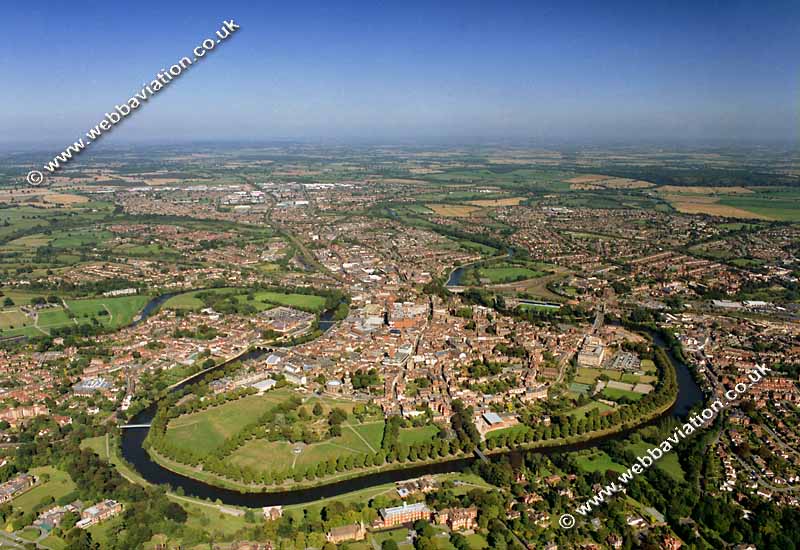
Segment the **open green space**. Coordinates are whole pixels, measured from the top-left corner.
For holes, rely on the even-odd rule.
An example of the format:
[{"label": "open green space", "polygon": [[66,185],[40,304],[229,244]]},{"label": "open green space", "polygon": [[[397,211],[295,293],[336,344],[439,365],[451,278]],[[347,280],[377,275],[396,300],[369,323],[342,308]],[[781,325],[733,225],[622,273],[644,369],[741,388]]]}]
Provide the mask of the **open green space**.
[{"label": "open green space", "polygon": [[[660,459],[655,462],[656,466],[676,480],[684,480],[684,473],[677,456],[676,452],[670,452],[664,454]],[[626,448],[633,451],[637,456],[648,456],[647,451],[648,449],[657,447],[658,445],[649,443],[645,441],[641,441],[637,443],[627,442]]]},{"label": "open green space", "polygon": [[517,281],[544,276],[544,272],[532,270],[524,267],[512,266],[492,266],[478,269],[478,274],[481,279],[488,279],[494,284]]},{"label": "open green space", "polygon": [[603,451],[599,450],[594,450],[589,452],[580,454],[575,458],[579,468],[586,472],[599,472],[603,473],[609,470],[622,473],[627,470],[627,467],[613,461],[609,455]]},{"label": "open green space", "polygon": [[47,335],[51,329],[80,324],[96,323],[108,328],[116,328],[130,324],[136,315],[144,306],[149,301],[150,297],[142,295],[115,297],[104,297],[84,299],[65,299],[66,309],[60,304],[39,310],[30,314],[24,313],[20,308],[30,303],[31,298],[43,296],[41,294],[31,295],[6,291],[5,296],[13,301],[14,305],[3,306],[0,310],[0,336],[11,336],[15,335],[36,336]]},{"label": "open green space", "polygon": [[324,297],[295,293],[284,293],[269,291],[258,291],[251,293],[246,289],[226,287],[213,289],[198,290],[180,294],[172,297],[164,303],[164,308],[173,309],[199,310],[213,303],[212,296],[216,299],[221,296],[234,295],[230,298],[239,304],[248,304],[254,307],[256,311],[262,311],[279,305],[286,306],[313,312],[318,312],[323,309],[326,301]]},{"label": "open green space", "polygon": [[[304,468],[342,456],[372,454],[379,449],[383,433],[383,422],[374,422],[361,425],[343,424],[341,436],[310,444],[292,443],[285,441],[269,441],[261,439],[249,441],[232,454],[228,460],[240,466],[248,466],[259,471],[267,469],[271,471],[282,470],[287,471],[300,467]],[[300,449],[299,453],[294,452],[295,448]]]},{"label": "open green space", "polygon": [[602,390],[602,395],[608,399],[615,401],[620,399],[624,397],[632,401],[637,401],[643,398],[645,395],[622,389],[612,388],[607,387]]},{"label": "open green space", "polygon": [[82,440],[80,446],[84,449],[90,449],[100,456],[102,458],[108,460],[106,437],[105,435],[89,438]]},{"label": "open green space", "polygon": [[198,412],[181,416],[172,420],[169,424],[167,431],[167,435],[173,445],[190,450],[206,453],[220,445],[229,437],[236,433],[245,425],[254,421],[265,412],[290,396],[288,390],[280,389],[268,392],[263,395],[255,395],[249,396]]},{"label": "open green space", "polygon": [[597,401],[592,401],[584,405],[576,408],[569,412],[569,415],[581,418],[588,415],[592,411],[597,410],[599,414],[601,414],[608,411],[613,410],[611,406]]},{"label": "open green space", "polygon": [[72,492],[77,488],[67,473],[50,466],[46,466],[33,469],[29,472],[40,479],[40,483],[28,491],[12,500],[12,504],[14,508],[29,512],[44,499],[50,497],[56,500]]},{"label": "open green space", "polygon": [[398,442],[402,444],[409,445],[420,443],[429,442],[436,438],[439,431],[439,427],[435,425],[426,425],[426,426],[410,428],[401,428],[399,435]]}]

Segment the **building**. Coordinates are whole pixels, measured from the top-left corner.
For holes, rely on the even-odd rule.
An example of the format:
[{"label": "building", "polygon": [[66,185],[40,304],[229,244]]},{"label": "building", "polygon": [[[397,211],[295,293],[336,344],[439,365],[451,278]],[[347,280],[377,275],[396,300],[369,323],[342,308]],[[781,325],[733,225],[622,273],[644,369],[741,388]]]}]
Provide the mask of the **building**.
[{"label": "building", "polygon": [[447,525],[452,531],[466,530],[473,529],[477,524],[477,517],[478,511],[476,507],[468,508],[449,508],[438,511],[435,515],[435,522],[439,525]]},{"label": "building", "polygon": [[118,514],[122,511],[122,505],[118,502],[110,499],[106,499],[84,510],[81,515],[81,520],[75,525],[82,530],[97,524]]},{"label": "building", "polygon": [[111,388],[111,383],[103,378],[88,378],[78,383],[73,386],[73,392],[77,395],[90,395],[98,391],[105,391]]},{"label": "building", "polygon": [[602,365],[606,349],[604,343],[599,338],[592,336],[586,336],[582,347],[578,355],[577,360],[579,366],[593,368],[597,368]]},{"label": "building", "polygon": [[36,482],[35,477],[27,474],[22,474],[0,485],[0,503],[5,503],[11,500],[15,497],[33,486]]},{"label": "building", "polygon": [[326,541],[336,544],[347,541],[360,541],[366,539],[366,530],[362,522],[357,524],[354,524],[333,528],[326,534]]},{"label": "building", "polygon": [[379,513],[381,517],[383,527],[390,527],[413,522],[422,519],[430,520],[431,511],[424,502],[412,504],[408,504],[404,502],[402,506],[393,507],[380,509]]},{"label": "building", "polygon": [[262,511],[264,519],[270,521],[280,519],[282,516],[282,506],[270,506],[268,507],[263,507]]}]

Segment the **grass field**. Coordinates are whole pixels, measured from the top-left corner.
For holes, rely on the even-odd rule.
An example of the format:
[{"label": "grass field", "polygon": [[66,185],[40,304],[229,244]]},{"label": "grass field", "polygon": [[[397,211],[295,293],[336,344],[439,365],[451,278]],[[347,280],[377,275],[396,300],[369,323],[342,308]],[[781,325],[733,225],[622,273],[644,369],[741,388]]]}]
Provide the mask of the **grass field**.
[{"label": "grass field", "polygon": [[246,290],[238,288],[220,288],[220,289],[192,291],[172,297],[164,303],[164,308],[175,309],[198,310],[204,307],[203,300],[197,296],[202,293],[211,292],[218,294],[238,294],[235,299],[241,303],[248,303],[254,306],[257,310],[262,311],[280,305],[316,312],[321,311],[325,304],[325,298],[313,295],[271,292],[266,291],[256,292],[253,300],[248,301]]},{"label": "grass field", "polygon": [[292,307],[313,311],[321,311],[325,304],[325,298],[313,295],[297,294],[287,294],[272,292],[257,292],[255,295],[256,300],[268,303]]},{"label": "grass field", "polygon": [[490,280],[492,284],[495,284],[534,278],[544,276],[545,273],[518,266],[509,266],[507,267],[488,267],[478,269],[478,274],[480,278],[485,278]]},{"label": "grass field", "polygon": [[45,498],[52,497],[56,500],[70,493],[77,488],[67,473],[52,467],[48,466],[33,469],[29,472],[38,477],[49,475],[49,481],[41,482],[30,490],[11,501],[15,509],[20,509],[26,512],[30,511]]},{"label": "grass field", "polygon": [[[36,318],[26,315],[19,310],[19,306],[28,304],[31,298],[42,295],[36,295],[7,292],[6,296],[14,300],[14,306],[4,306],[0,315],[0,336],[11,336],[15,335],[38,336],[49,333],[50,329],[64,327],[69,325],[90,323],[95,319],[102,325],[108,328],[116,328],[130,324],[135,316],[149,300],[148,296],[140,295],[117,297],[107,297],[84,299],[66,299],[67,310],[60,306],[40,310]],[[70,314],[75,317],[70,319]]]},{"label": "grass field", "polygon": [[626,471],[626,467],[613,461],[610,456],[603,451],[595,450],[585,454],[581,454],[576,457],[577,466],[586,472],[604,472],[612,470],[620,473]]},{"label": "grass field", "polygon": [[82,449],[90,449],[100,456],[102,458],[108,460],[108,456],[106,442],[106,435],[89,438],[82,441],[80,445]]},{"label": "grass field", "polygon": [[607,387],[602,390],[602,395],[608,399],[615,401],[623,397],[625,397],[632,401],[637,401],[641,399],[645,395],[622,389],[612,388]]},{"label": "grass field", "polygon": [[445,217],[468,217],[476,212],[481,210],[481,208],[477,206],[464,205],[458,204],[427,204],[426,207],[433,211],[437,215]]},{"label": "grass field", "polygon": [[576,416],[579,418],[583,417],[593,410],[598,410],[600,414],[608,411],[613,410],[611,406],[597,401],[592,401],[588,403],[569,412],[569,416]]},{"label": "grass field", "polygon": [[400,430],[398,442],[403,444],[410,445],[419,443],[430,442],[436,437],[439,431],[438,427],[434,425],[428,425],[423,427],[411,428],[404,428]]},{"label": "grass field", "polygon": [[532,431],[529,427],[523,424],[517,424],[517,425],[506,428],[491,431],[486,434],[486,439],[493,439],[497,438],[501,436],[513,436],[518,433]]},{"label": "grass field", "polygon": [[[676,453],[670,452],[663,455],[655,464],[660,469],[676,480],[684,480],[684,474]],[[656,445],[643,441],[636,443],[627,442],[626,448],[631,450],[638,456],[647,456],[647,449],[656,447]]]},{"label": "grass field", "polygon": [[274,390],[262,396],[255,395],[246,397],[195,413],[182,416],[172,420],[169,424],[167,434],[173,445],[191,450],[207,453],[221,444],[229,437],[238,431],[246,424],[255,420],[262,414],[277,404],[288,398],[289,394],[288,390]]},{"label": "grass field", "polygon": [[354,455],[371,454],[379,449],[383,433],[383,421],[354,425],[343,425],[341,436],[324,441],[302,446],[302,452],[298,454],[293,453],[294,444],[284,441],[271,442],[264,440],[250,441],[232,454],[229,460],[235,464],[242,466],[248,466],[257,470],[291,470],[297,467],[307,467],[344,455]]},{"label": "grass field", "polygon": [[[579,367],[574,380],[576,383],[589,385],[593,387],[600,376],[605,375],[611,380],[620,381],[635,384],[639,382],[646,383],[652,383],[657,380],[657,376],[649,375],[638,375],[626,373],[618,370],[608,369],[602,369]],[[641,369],[647,373],[650,367]],[[655,371],[655,365],[651,368]]]}]

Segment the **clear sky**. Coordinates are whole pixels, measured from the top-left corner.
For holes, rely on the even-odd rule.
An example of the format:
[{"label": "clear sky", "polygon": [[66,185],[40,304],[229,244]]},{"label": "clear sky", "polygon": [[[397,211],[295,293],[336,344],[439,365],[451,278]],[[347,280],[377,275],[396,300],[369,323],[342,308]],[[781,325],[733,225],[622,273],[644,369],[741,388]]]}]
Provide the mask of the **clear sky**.
[{"label": "clear sky", "polygon": [[118,2],[106,1],[4,3],[4,43],[0,48],[3,83],[0,92],[0,143],[60,144],[79,138],[117,104],[132,96],[162,68],[170,66],[232,17],[242,29],[112,131],[113,142],[301,138],[421,139],[430,138],[470,139],[617,140],[634,144],[641,140],[783,140],[796,138],[800,124],[800,1],[563,1],[444,0],[362,1],[158,1]]}]

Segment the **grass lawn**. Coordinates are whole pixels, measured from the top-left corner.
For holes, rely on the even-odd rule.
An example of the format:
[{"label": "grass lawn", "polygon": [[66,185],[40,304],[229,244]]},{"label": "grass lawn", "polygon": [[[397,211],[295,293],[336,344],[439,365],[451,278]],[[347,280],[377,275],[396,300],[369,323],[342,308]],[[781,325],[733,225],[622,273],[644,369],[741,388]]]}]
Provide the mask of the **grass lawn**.
[{"label": "grass lawn", "polygon": [[657,372],[657,368],[654,362],[650,359],[643,359],[641,362],[641,369],[645,372]]},{"label": "grass lawn", "polygon": [[195,413],[178,417],[170,422],[168,428],[168,435],[174,445],[207,453],[221,444],[245,425],[255,420],[262,414],[277,404],[287,399],[289,395],[289,390],[279,389],[261,396],[255,395],[249,396]]},{"label": "grass lawn", "polygon": [[571,416],[575,416],[579,418],[583,417],[593,410],[598,410],[600,414],[601,414],[607,411],[613,410],[611,406],[597,401],[593,401],[582,406],[572,410],[569,414]]},{"label": "grass lawn", "polygon": [[27,513],[31,511],[38,504],[44,499],[51,496],[56,500],[70,493],[77,488],[67,473],[50,466],[45,467],[35,468],[29,472],[41,479],[42,475],[49,474],[50,478],[46,483],[41,481],[35,487],[11,501],[15,509],[20,509]]},{"label": "grass lawn", "polygon": [[15,309],[12,306],[7,309],[0,311],[0,329],[4,330],[6,329],[17,328],[25,326],[32,325],[33,321],[27,316],[19,310]]},{"label": "grass lawn", "polygon": [[483,550],[484,548],[488,548],[488,544],[485,538],[479,534],[476,533],[465,536],[472,550]]},{"label": "grass lawn", "polygon": [[514,266],[512,267],[495,267],[479,268],[478,273],[479,277],[490,279],[492,283],[502,283],[534,278],[543,276],[545,273],[540,271],[536,271],[526,268]]},{"label": "grass lawn", "polygon": [[118,515],[99,524],[93,526],[88,529],[92,537],[92,539],[95,543],[99,543],[100,548],[106,548],[111,540],[110,537],[114,536],[112,532],[115,527],[119,526],[122,522],[122,515]]},{"label": "grass lawn", "polygon": [[408,533],[408,529],[402,528],[400,529],[396,529],[374,533],[372,537],[379,546],[386,540],[393,540],[398,543],[406,540]]},{"label": "grass lawn", "polygon": [[81,442],[80,446],[85,449],[87,448],[92,450],[102,458],[108,460],[108,455],[106,451],[106,436],[104,435],[85,439]]},{"label": "grass lawn", "polygon": [[356,455],[371,454],[379,449],[383,430],[383,423],[359,425],[350,427],[342,425],[342,436],[303,446],[302,452],[298,454],[291,452],[295,445],[286,441],[253,440],[246,443],[231,455],[230,461],[241,466],[248,466],[257,470],[286,471],[299,467],[303,468],[345,455]]},{"label": "grass lawn", "polygon": [[[659,468],[675,480],[684,480],[684,473],[675,452],[670,452],[663,455],[655,464]],[[647,456],[647,449],[656,447],[656,445],[643,441],[635,444],[631,443],[626,443],[626,448],[631,450],[638,456]]]},{"label": "grass lawn", "polygon": [[38,528],[31,527],[27,527],[18,533],[20,537],[26,540],[30,541],[34,541],[40,536],[40,532]]},{"label": "grass lawn", "polygon": [[599,451],[595,450],[587,454],[581,454],[576,457],[577,466],[586,472],[605,472],[609,469],[620,473],[626,471],[626,467],[613,461],[610,456],[603,451]]},{"label": "grass lawn", "polygon": [[504,436],[512,437],[519,433],[529,432],[530,428],[523,424],[517,424],[517,425],[488,432],[486,435],[487,440],[494,439],[499,437]]},{"label": "grass lawn", "polygon": [[605,397],[611,400],[617,400],[623,397],[625,397],[633,401],[637,401],[641,399],[645,395],[622,389],[612,388],[607,387],[603,389],[602,394]]},{"label": "grass lawn", "polygon": [[[95,316],[105,325],[111,327],[119,327],[129,324],[137,314],[151,298],[144,295],[135,295],[111,298],[104,297],[91,299],[71,300],[66,301],[67,306],[72,313],[78,317],[79,322],[85,318]],[[99,313],[104,312],[105,316]]]},{"label": "grass lawn", "polygon": [[255,296],[257,300],[264,302],[297,308],[316,312],[322,310],[325,304],[325,298],[313,295],[297,294],[286,294],[274,292],[257,292]]},{"label": "grass lawn", "polygon": [[42,545],[46,546],[52,550],[61,550],[66,548],[66,544],[63,540],[52,535],[50,535],[42,541]]},{"label": "grass lawn", "polygon": [[251,303],[259,312],[278,305],[282,305],[315,312],[321,311],[325,304],[325,298],[316,295],[292,294],[264,291],[254,293],[254,300],[247,301],[247,289],[241,288],[218,288],[220,289],[192,291],[174,296],[164,303],[164,308],[198,310],[204,306],[204,301],[197,296],[203,293],[212,292],[216,294],[237,294],[236,301],[243,303]]},{"label": "grass lawn", "polygon": [[425,426],[412,428],[404,428],[400,430],[398,442],[403,444],[410,445],[432,441],[437,435],[439,431],[438,426],[432,425]]}]

